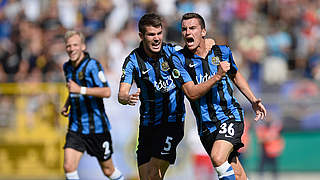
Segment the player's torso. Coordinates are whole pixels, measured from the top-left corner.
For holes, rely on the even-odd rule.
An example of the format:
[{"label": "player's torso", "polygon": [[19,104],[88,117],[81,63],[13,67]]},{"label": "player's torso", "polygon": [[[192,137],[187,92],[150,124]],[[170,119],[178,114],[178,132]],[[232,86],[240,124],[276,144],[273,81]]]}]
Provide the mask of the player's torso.
[{"label": "player's torso", "polygon": [[140,111],[140,119],[142,120],[144,125],[152,124],[160,124],[164,121],[172,122],[179,121],[183,121],[185,115],[184,102],[184,95],[181,89],[177,88],[175,84],[171,75],[171,71],[168,62],[169,57],[172,53],[163,48],[161,55],[158,59],[153,59],[149,58],[138,52],[132,55],[132,59],[135,63],[135,68],[136,72],[134,75],[134,79],[138,86],[141,90],[140,98],[141,102]]},{"label": "player's torso", "polygon": [[[185,58],[184,65],[190,76],[195,85],[205,82],[214,76],[218,71],[219,66],[221,61],[230,61],[221,54],[219,54],[212,49],[205,58],[195,55]],[[228,98],[224,100],[231,104],[231,99],[233,95],[233,88],[231,80],[227,73],[222,79],[212,86],[210,91],[206,95],[202,97],[197,100],[199,104],[204,105],[208,100],[206,99],[210,98],[211,103],[219,105],[223,97],[224,98]]]},{"label": "player's torso", "polygon": [[[94,133],[102,133],[106,130],[110,128],[110,126],[107,115],[105,114],[105,110],[103,100],[104,99],[91,96],[83,95],[76,93],[69,93],[69,98],[71,106],[70,107],[70,111],[69,116],[70,120],[69,129],[73,131],[78,132],[85,134]],[[80,86],[89,87],[94,87],[96,86],[93,78],[91,69],[93,68],[94,60],[88,58],[83,60],[76,68],[68,64],[65,69],[66,80],[68,81],[70,79],[72,80]]]},{"label": "player's torso", "polygon": [[[198,122],[198,126],[201,123],[214,123],[218,121],[224,122],[229,119],[235,119],[241,122],[242,109],[233,95],[233,89],[232,82],[228,74],[215,84],[212,87],[207,94],[195,101],[190,101],[193,110]],[[220,48],[216,48],[211,50],[205,58],[195,55],[184,55],[184,66],[191,78],[194,84],[199,84],[204,82],[208,80],[212,77],[218,72],[218,68],[221,61],[229,61],[228,54],[223,54],[226,52],[221,52]]]}]

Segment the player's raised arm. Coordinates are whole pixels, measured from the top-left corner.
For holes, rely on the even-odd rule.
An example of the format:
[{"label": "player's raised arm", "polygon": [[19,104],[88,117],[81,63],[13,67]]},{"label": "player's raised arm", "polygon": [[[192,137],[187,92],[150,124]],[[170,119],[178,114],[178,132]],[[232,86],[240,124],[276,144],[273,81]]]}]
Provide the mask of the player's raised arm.
[{"label": "player's raised arm", "polygon": [[192,100],[196,100],[205,95],[212,87],[214,85],[219,81],[223,78],[222,77],[226,75],[226,73],[230,68],[230,63],[229,63],[226,61],[222,61],[219,66],[218,69],[218,73],[216,74],[211,78],[209,80],[196,85],[195,85],[193,81],[190,81],[182,85],[182,88],[185,93],[188,97],[188,98]]}]

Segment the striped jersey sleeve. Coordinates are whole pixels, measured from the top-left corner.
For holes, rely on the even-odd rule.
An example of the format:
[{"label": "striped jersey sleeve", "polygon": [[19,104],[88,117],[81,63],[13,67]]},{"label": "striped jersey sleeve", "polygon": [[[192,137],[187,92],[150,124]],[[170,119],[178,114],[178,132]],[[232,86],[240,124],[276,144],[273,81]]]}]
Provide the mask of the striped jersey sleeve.
[{"label": "striped jersey sleeve", "polygon": [[[231,49],[227,46],[219,46],[219,48],[220,49],[216,51],[220,51],[222,54],[222,58],[223,62],[225,60],[229,62],[230,64],[230,71],[229,69],[228,74],[235,74],[238,70],[238,68],[234,60]],[[219,56],[218,54],[217,56]]]},{"label": "striped jersey sleeve", "polygon": [[125,83],[132,84],[133,82],[133,75],[135,67],[133,62],[130,57],[131,55],[132,57],[132,54],[126,58],[122,67],[122,73],[120,82],[123,83],[123,82]]},{"label": "striped jersey sleeve", "polygon": [[104,71],[102,66],[99,62],[95,60],[91,60],[88,64],[87,68],[90,73],[90,74],[93,79],[93,87],[109,87],[107,80],[105,76]]},{"label": "striped jersey sleeve", "polygon": [[175,53],[171,56],[170,63],[171,67],[172,65],[172,75],[177,82],[177,85],[181,86],[182,85],[187,82],[192,81],[192,79],[188,72],[186,68],[186,63],[185,58],[181,52],[182,51],[179,51]]}]

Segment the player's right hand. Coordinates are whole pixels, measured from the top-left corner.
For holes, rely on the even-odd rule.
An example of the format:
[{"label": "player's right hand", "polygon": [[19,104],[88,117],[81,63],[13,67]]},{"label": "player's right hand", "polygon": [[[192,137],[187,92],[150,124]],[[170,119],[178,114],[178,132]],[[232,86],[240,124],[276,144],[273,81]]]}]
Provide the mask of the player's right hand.
[{"label": "player's right hand", "polygon": [[137,92],[133,94],[130,95],[129,98],[128,104],[131,106],[133,106],[138,102],[140,93],[140,88],[138,88]]},{"label": "player's right hand", "polygon": [[68,117],[69,113],[68,112],[68,108],[64,107],[63,107],[60,113],[61,113],[62,116],[67,117]]},{"label": "player's right hand", "polygon": [[218,65],[218,70],[217,74],[221,76],[221,77],[225,76],[228,70],[230,70],[230,63],[227,61],[221,61],[219,67]]}]

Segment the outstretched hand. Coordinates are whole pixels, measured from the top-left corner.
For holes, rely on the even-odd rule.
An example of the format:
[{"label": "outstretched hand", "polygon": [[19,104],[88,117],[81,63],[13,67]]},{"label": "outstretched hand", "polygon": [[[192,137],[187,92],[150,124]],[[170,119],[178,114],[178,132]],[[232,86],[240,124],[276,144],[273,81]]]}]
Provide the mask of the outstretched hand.
[{"label": "outstretched hand", "polygon": [[137,92],[130,95],[129,96],[128,104],[131,106],[136,106],[134,105],[138,102],[140,93],[140,88],[138,88]]},{"label": "outstretched hand", "polygon": [[263,120],[266,116],[267,112],[263,104],[262,105],[262,100],[260,99],[258,99],[252,103],[252,107],[256,114],[256,116],[254,120],[257,121],[260,119]]}]

